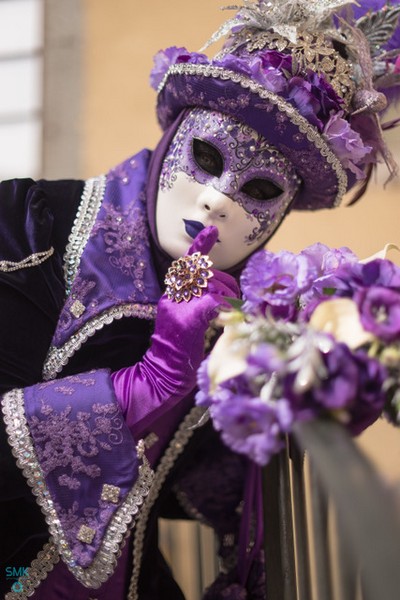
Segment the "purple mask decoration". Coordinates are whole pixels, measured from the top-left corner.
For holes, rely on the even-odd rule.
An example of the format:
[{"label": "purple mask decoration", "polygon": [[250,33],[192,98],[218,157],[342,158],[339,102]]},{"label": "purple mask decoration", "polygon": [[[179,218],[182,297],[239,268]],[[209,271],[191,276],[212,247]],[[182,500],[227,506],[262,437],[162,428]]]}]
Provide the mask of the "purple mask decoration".
[{"label": "purple mask decoration", "polygon": [[227,196],[241,207],[259,223],[246,238],[247,245],[267,240],[278,226],[292,201],[299,186],[300,181],[291,163],[261,135],[252,128],[225,114],[196,107],[188,113],[177,130],[163,163],[160,179],[160,189],[164,191],[173,187],[179,173],[184,173],[188,178],[201,184],[210,186]]}]

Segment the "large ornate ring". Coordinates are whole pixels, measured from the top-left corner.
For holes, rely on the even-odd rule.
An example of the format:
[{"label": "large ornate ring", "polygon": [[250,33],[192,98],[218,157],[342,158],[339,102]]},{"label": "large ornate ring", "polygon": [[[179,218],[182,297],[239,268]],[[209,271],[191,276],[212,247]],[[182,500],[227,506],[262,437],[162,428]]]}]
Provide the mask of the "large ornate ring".
[{"label": "large ornate ring", "polygon": [[213,264],[207,255],[202,255],[199,251],[193,254],[185,256],[173,261],[167,272],[165,279],[166,291],[168,298],[178,303],[183,300],[187,302],[194,296],[199,297],[202,295],[203,289],[207,288],[208,280],[214,275],[210,268]]}]

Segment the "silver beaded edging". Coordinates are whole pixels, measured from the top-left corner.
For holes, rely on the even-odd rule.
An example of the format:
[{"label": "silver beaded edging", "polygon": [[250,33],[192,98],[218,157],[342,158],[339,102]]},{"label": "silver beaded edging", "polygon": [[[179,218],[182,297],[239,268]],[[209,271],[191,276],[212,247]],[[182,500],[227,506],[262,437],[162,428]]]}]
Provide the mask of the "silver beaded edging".
[{"label": "silver beaded edging", "polygon": [[158,93],[162,92],[170,75],[188,75],[208,77],[224,80],[229,80],[240,85],[243,89],[247,89],[261,98],[266,99],[277,107],[279,111],[286,114],[292,123],[296,125],[301,133],[305,134],[307,138],[319,151],[321,155],[332,168],[335,172],[338,180],[338,192],[334,204],[335,207],[339,206],[343,197],[347,190],[348,179],[345,171],[341,163],[337,157],[315,127],[310,124],[291,104],[246,76],[224,68],[210,65],[181,63],[173,65],[169,68],[158,88]]},{"label": "silver beaded edging", "polygon": [[9,441],[13,454],[17,460],[17,465],[22,471],[44,515],[58,552],[70,571],[80,583],[87,587],[98,588],[113,572],[128,529],[134,527],[133,519],[139,512],[139,508],[148,494],[155,475],[143,453],[143,443],[139,442],[137,448],[138,456],[142,456],[142,464],[139,468],[139,477],[125,499],[117,509],[110,521],[99,548],[90,566],[85,569],[76,565],[72,552],[67,541],[44,477],[43,471],[37,458],[25,416],[23,390],[19,389],[14,389],[3,396],[1,403]]},{"label": "silver beaded edging", "polygon": [[52,346],[49,350],[44,364],[42,374],[45,381],[54,379],[68,363],[70,359],[81,347],[87,340],[106,325],[110,324],[116,319],[120,319],[124,317],[136,317],[150,320],[155,319],[157,311],[156,307],[152,305],[132,304],[124,304],[119,306],[115,306],[87,322],[77,333],[73,334],[63,346],[59,347]]},{"label": "silver beaded edging", "polygon": [[54,543],[51,541],[44,545],[43,549],[39,552],[37,556],[32,562],[25,575],[19,578],[12,586],[12,590],[5,595],[5,600],[25,600],[32,595],[34,591],[47,576],[49,572],[53,569],[60,559],[57,549]]},{"label": "silver beaded edging", "polygon": [[163,456],[155,473],[153,483],[147,498],[144,502],[136,523],[133,550],[133,567],[127,600],[139,600],[138,591],[138,584],[140,573],[143,552],[143,548],[147,524],[151,510],[169,473],[195,431],[194,426],[199,423],[205,411],[204,407],[194,407],[184,419],[175,434]]},{"label": "silver beaded edging", "polygon": [[106,184],[106,175],[100,175],[100,176],[86,180],[84,186],[79,207],[77,213],[74,224],[68,239],[69,240],[64,256],[64,275],[67,296],[70,293],[73,282],[76,275],[82,253],[88,239],[104,196]]}]

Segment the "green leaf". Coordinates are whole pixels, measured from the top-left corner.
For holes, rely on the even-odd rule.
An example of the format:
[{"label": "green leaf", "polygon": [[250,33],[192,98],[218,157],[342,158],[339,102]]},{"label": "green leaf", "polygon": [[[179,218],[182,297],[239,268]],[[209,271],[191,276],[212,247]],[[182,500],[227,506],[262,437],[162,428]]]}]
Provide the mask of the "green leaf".
[{"label": "green leaf", "polygon": [[323,288],[323,293],[328,296],[333,296],[335,294],[336,290],[336,288]]},{"label": "green leaf", "polygon": [[237,298],[225,297],[225,300],[236,310],[241,310],[244,303],[244,301],[240,299]]}]

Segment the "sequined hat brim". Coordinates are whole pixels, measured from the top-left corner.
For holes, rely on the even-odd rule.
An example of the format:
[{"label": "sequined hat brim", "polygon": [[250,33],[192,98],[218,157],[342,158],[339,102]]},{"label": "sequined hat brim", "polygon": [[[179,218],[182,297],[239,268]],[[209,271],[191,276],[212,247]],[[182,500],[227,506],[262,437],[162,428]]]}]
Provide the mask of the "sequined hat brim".
[{"label": "sequined hat brim", "polygon": [[170,67],[159,87],[157,110],[159,121],[163,129],[167,128],[182,110],[192,107],[199,106],[227,113],[254,128],[264,136],[281,152],[291,160],[302,180],[301,188],[293,204],[293,209],[304,210],[311,210],[336,207],[340,204],[344,194],[354,184],[354,176],[343,167],[341,163],[317,128],[308,122],[291,103],[243,74],[212,65],[181,63]]}]

